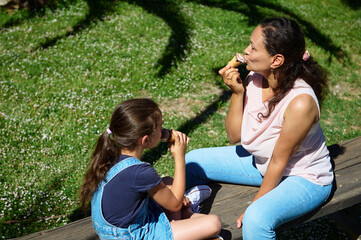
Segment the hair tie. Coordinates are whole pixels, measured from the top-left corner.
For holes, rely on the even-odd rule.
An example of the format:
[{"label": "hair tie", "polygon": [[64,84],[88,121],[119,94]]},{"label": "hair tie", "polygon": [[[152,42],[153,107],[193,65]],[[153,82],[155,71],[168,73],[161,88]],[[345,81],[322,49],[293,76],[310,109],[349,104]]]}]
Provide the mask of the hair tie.
[{"label": "hair tie", "polygon": [[310,57],[310,55],[308,51],[306,50],[303,55],[302,59],[304,60],[302,61],[307,61]]},{"label": "hair tie", "polygon": [[112,134],[112,132],[108,127],[107,130],[106,130],[108,134],[108,135]]}]

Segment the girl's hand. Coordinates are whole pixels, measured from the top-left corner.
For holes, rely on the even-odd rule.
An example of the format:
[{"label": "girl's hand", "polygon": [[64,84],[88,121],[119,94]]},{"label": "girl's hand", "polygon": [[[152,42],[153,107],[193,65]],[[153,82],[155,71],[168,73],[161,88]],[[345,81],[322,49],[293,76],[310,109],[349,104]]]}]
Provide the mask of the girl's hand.
[{"label": "girl's hand", "polygon": [[243,94],[245,89],[244,88],[242,81],[240,77],[240,73],[239,73],[237,68],[233,68],[229,66],[231,65],[226,65],[225,67],[219,70],[219,73],[223,79],[224,83],[229,87],[230,87],[232,91],[236,94]]},{"label": "girl's hand", "polygon": [[187,208],[191,207],[191,203],[189,199],[188,198],[184,196],[183,199],[183,207],[186,208]]},{"label": "girl's hand", "polygon": [[242,223],[244,215],[244,211],[238,218],[236,221],[237,227],[237,228],[241,228],[242,227]]},{"label": "girl's hand", "polygon": [[178,131],[172,130],[173,135],[174,133],[175,138],[175,142],[169,144],[170,148],[170,150],[174,158],[177,159],[180,157],[180,158],[184,158],[189,141],[190,140],[185,134]]}]

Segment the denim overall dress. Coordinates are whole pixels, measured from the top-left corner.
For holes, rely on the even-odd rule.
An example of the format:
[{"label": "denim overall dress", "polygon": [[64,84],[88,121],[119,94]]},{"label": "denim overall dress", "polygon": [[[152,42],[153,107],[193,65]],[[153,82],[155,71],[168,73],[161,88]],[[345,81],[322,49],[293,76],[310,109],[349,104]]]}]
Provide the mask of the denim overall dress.
[{"label": "denim overall dress", "polygon": [[120,239],[125,240],[132,239],[143,239],[172,240],[173,238],[172,230],[168,219],[162,209],[148,196],[144,205],[137,217],[127,228],[119,228],[107,222],[104,217],[102,212],[101,201],[105,185],[121,171],[128,167],[139,164],[147,164],[133,157],[129,157],[121,161],[112,167],[108,172],[105,181],[102,181],[97,191],[93,195],[91,203],[91,208],[93,225],[96,232],[102,240],[109,239]]}]

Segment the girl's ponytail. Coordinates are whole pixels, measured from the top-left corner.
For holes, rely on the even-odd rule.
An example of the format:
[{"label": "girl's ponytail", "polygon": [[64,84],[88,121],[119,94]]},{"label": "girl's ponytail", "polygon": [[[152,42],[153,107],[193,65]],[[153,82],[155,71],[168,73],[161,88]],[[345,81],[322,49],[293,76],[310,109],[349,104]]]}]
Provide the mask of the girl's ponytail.
[{"label": "girl's ponytail", "polygon": [[92,156],[92,160],[89,167],[80,190],[80,200],[81,206],[84,210],[89,206],[92,196],[97,189],[99,185],[105,178],[107,173],[116,162],[122,150],[127,150],[134,151],[138,146],[138,140],[145,135],[151,136],[154,132],[158,124],[161,124],[162,115],[160,110],[157,105],[153,100],[144,98],[138,99],[131,99],[123,102],[117,106],[112,115],[109,128],[99,136]]},{"label": "girl's ponytail", "polygon": [[87,209],[91,200],[92,195],[97,189],[100,182],[105,179],[106,174],[109,170],[114,164],[118,157],[121,150],[120,149],[111,138],[109,132],[106,131],[100,135],[98,139],[96,144],[95,149],[92,155],[92,161],[85,176],[83,184],[80,190],[80,199],[81,207],[85,210]]}]

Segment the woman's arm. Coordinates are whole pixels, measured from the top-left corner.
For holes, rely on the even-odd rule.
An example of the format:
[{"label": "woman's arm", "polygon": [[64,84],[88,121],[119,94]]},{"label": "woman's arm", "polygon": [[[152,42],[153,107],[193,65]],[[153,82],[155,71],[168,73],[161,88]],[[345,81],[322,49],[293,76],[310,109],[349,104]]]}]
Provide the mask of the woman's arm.
[{"label": "woman's arm", "polygon": [[[318,108],[313,98],[307,94],[301,94],[291,101],[284,114],[284,122],[278,139],[274,148],[273,153],[260,188],[252,202],[253,202],[267,193],[277,186],[280,182],[283,175],[283,172],[287,165],[289,160],[297,150],[306,137],[313,124],[317,122],[319,118]],[[244,212],[237,220],[237,226],[241,227]]]},{"label": "woman's arm", "polygon": [[226,67],[222,68],[219,72],[223,79],[226,85],[230,87],[233,93],[232,93],[230,105],[226,118],[225,123],[226,132],[229,140],[231,143],[235,143],[240,142],[241,138],[241,133],[243,114],[244,102],[243,104],[244,98],[244,94],[245,90],[241,80],[240,75],[237,68],[231,68],[228,64]]},{"label": "woman's arm", "polygon": [[243,94],[237,94],[233,93],[231,97],[230,105],[229,108],[225,121],[225,127],[226,131],[229,141],[233,144],[235,144],[241,141],[241,131],[242,127],[243,111],[243,98],[244,100]]},{"label": "woman's arm", "polygon": [[164,208],[174,212],[178,211],[182,208],[183,204],[183,200],[185,189],[185,154],[187,146],[189,142],[189,138],[184,134],[180,132],[172,130],[175,136],[175,140],[174,144],[170,143],[170,149],[175,161],[175,170],[173,182],[171,188],[168,187],[162,182],[148,191],[149,196],[153,198],[158,204]]}]

